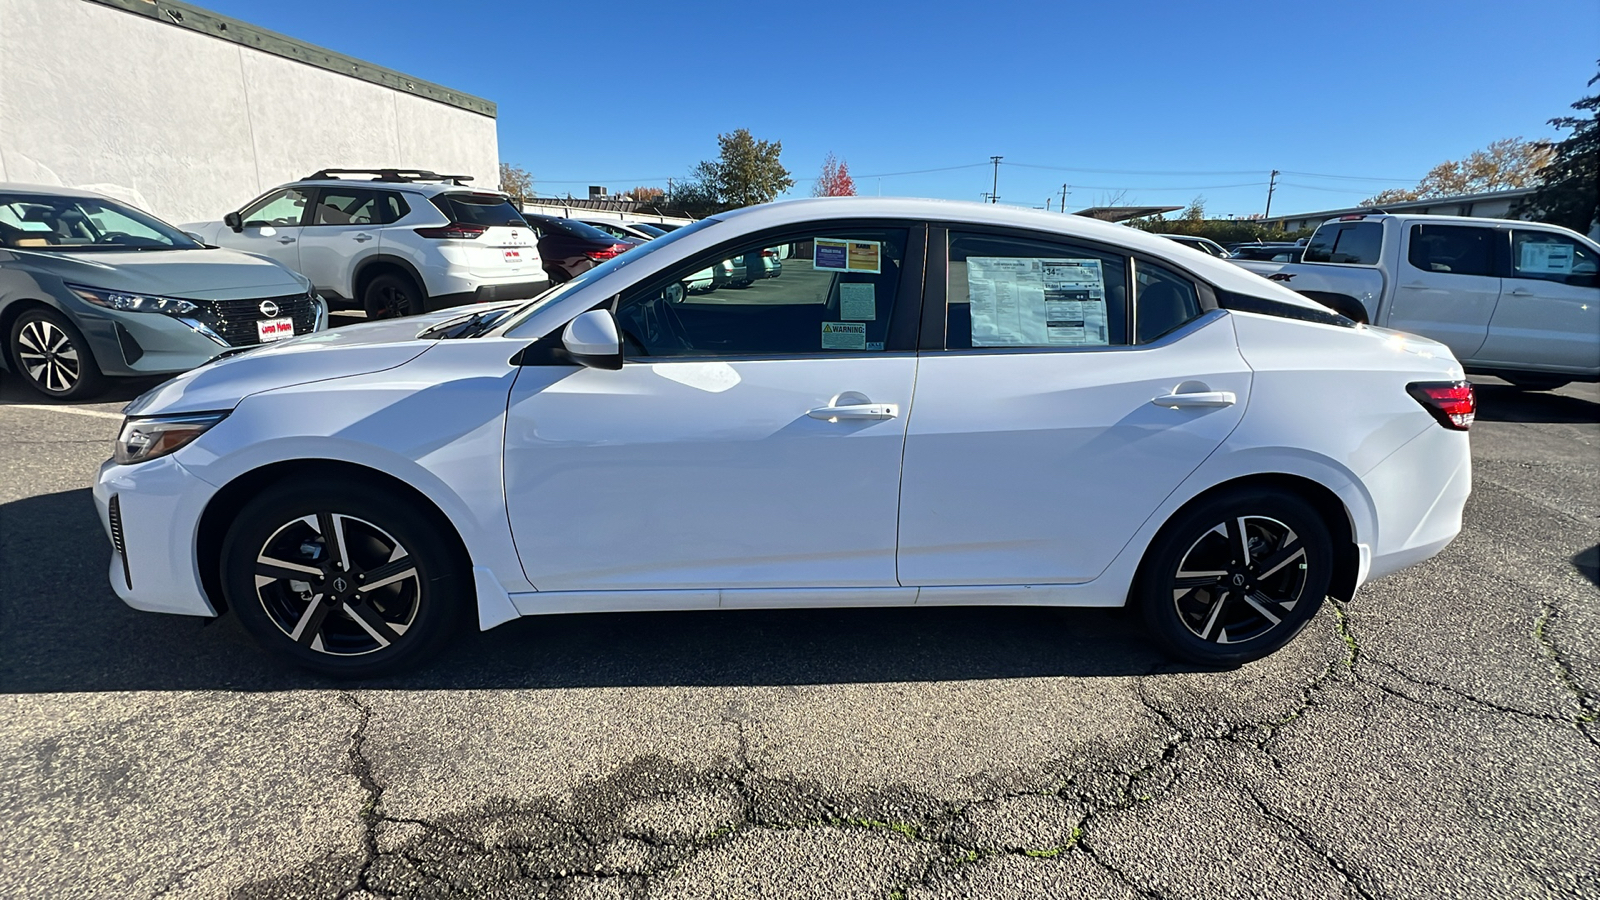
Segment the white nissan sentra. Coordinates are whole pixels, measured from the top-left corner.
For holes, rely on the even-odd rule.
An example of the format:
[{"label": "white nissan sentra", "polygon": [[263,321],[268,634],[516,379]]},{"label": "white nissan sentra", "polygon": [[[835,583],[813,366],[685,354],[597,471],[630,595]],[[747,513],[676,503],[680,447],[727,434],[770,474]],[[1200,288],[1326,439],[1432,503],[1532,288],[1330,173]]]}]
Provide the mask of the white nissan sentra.
[{"label": "white nissan sentra", "polygon": [[[415,666],[473,618],[485,630],[518,616],[595,611],[949,604],[1136,605],[1155,639],[1178,658],[1228,666],[1255,660],[1290,642],[1325,600],[1434,555],[1457,535],[1470,486],[1468,433],[1476,399],[1448,348],[1423,338],[1353,324],[1314,302],[1233,265],[1158,237],[1084,218],[991,205],[881,198],[790,201],[725,213],[649,242],[523,304],[486,305],[308,335],[208,363],[136,399],[94,492],[115,550],[109,576],[118,596],[137,609],[203,617],[231,610],[266,648],[322,673],[358,677]],[[691,294],[685,284],[717,261],[778,248],[785,277]]]}]

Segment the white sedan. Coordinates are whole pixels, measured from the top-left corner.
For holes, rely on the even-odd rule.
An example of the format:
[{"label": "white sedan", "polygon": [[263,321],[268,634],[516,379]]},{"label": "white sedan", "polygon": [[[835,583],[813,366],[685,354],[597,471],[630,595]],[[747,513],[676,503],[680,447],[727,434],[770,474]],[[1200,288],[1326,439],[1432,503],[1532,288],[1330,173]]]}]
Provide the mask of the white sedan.
[{"label": "white sedan", "polygon": [[[94,494],[115,550],[109,576],[117,595],[137,609],[210,617],[230,609],[266,648],[323,673],[357,678],[412,666],[441,647],[470,615],[483,630],[520,616],[595,611],[949,604],[1136,605],[1154,637],[1174,655],[1203,664],[1239,665],[1290,642],[1328,596],[1349,600],[1361,584],[1433,556],[1457,535],[1470,486],[1468,434],[1475,398],[1450,350],[1433,341],[1359,325],[1254,274],[1162,238],[1091,219],[990,205],[880,198],[832,198],[771,204],[722,214],[643,245],[523,304],[487,305],[309,335],[215,361],[156,388],[131,404],[112,459],[100,471]],[[682,282],[715,262],[776,246],[790,252],[783,279],[686,295]]]}]

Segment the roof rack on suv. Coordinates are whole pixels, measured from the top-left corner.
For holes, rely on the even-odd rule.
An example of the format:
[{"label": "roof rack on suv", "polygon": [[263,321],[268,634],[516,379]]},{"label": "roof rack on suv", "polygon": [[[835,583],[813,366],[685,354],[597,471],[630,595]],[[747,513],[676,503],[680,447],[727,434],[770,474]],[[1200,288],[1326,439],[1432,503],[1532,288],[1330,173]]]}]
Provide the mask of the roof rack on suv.
[{"label": "roof rack on suv", "polygon": [[467,175],[442,175],[428,170],[388,168],[372,169],[352,169],[330,168],[317,171],[303,180],[320,180],[337,178],[349,175],[371,175],[373,181],[406,183],[427,181],[444,182],[463,186],[474,177]]}]

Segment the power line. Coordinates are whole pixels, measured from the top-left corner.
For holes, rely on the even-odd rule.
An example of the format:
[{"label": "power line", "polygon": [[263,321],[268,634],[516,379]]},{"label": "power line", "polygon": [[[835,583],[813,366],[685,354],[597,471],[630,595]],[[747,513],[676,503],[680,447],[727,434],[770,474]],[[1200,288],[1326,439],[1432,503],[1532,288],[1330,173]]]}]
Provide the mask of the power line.
[{"label": "power line", "polygon": [[1357,181],[1392,182],[1392,183],[1413,182],[1419,180],[1414,178],[1391,178],[1356,176],[1324,174],[1282,170],[1282,174],[1297,176]]},{"label": "power line", "polygon": [[1280,186],[1316,191],[1347,194],[1371,194],[1373,189],[1333,188],[1293,183],[1285,182],[1279,182]]},{"label": "power line", "polygon": [[1175,171],[1100,169],[1067,167],[1017,163],[1005,163],[1005,165],[1036,169],[1101,174],[1121,174],[1166,176],[1164,175],[1180,176],[1257,175],[1262,169],[1221,171]]}]

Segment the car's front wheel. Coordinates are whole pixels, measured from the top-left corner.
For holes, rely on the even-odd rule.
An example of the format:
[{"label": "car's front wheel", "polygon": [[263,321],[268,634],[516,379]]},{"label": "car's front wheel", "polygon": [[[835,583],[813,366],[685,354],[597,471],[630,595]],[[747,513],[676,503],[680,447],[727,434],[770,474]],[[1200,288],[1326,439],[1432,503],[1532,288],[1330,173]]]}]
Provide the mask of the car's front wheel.
[{"label": "car's front wheel", "polygon": [[1237,666],[1267,656],[1292,640],[1320,608],[1332,578],[1334,555],[1330,532],[1315,508],[1292,494],[1261,490],[1240,490],[1212,497],[1180,513],[1164,527],[1148,551],[1135,584],[1134,598],[1152,635],[1173,654],[1195,664]]},{"label": "car's front wheel", "polygon": [[13,323],[9,335],[9,354],[16,372],[35,390],[54,399],[79,400],[94,396],[105,388],[105,380],[81,332],[62,314],[46,308],[34,308],[23,311]]},{"label": "car's front wheel", "polygon": [[318,672],[338,677],[370,677],[416,666],[442,648],[459,628],[472,595],[469,573],[432,521],[394,494],[329,480],[270,488],[243,507],[230,528],[222,547],[222,573],[226,598],[248,632],[268,650]]}]

